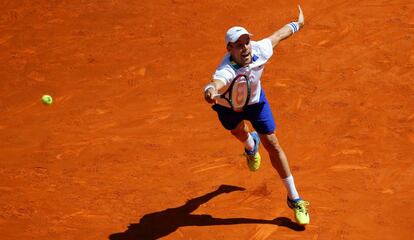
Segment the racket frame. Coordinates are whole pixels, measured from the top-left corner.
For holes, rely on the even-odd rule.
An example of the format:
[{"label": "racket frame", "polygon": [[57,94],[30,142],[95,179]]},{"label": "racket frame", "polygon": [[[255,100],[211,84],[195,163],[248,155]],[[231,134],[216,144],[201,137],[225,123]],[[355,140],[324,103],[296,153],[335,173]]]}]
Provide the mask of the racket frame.
[{"label": "racket frame", "polygon": [[[230,85],[226,91],[224,93],[215,95],[214,98],[220,98],[224,99],[228,102],[230,106],[234,111],[239,112],[243,111],[244,109],[248,104],[250,100],[251,90],[249,78],[247,75],[243,74],[239,74],[233,79]],[[247,89],[247,94],[246,98],[245,103],[241,108],[235,108],[233,104],[232,97],[232,90],[235,83],[240,77],[244,77],[246,79]],[[227,93],[229,97],[228,98],[226,97]]]}]

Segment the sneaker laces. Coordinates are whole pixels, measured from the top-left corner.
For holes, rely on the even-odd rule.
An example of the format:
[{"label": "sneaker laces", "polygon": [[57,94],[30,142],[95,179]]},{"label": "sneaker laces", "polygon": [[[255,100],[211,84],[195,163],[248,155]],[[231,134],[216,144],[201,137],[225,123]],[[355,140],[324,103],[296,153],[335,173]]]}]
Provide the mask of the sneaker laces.
[{"label": "sneaker laces", "polygon": [[247,157],[249,161],[257,162],[256,155],[257,154],[252,155],[246,154],[248,153],[243,153],[243,155]]},{"label": "sneaker laces", "polygon": [[302,200],[295,204],[297,206],[295,206],[300,212],[305,213],[307,212],[307,206],[311,205],[310,204],[308,201],[304,201]]}]

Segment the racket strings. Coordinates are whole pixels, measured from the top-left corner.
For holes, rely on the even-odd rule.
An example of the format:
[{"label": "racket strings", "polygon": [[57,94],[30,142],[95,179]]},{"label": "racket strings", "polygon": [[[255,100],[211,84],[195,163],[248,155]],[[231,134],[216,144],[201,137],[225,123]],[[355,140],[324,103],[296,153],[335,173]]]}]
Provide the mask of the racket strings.
[{"label": "racket strings", "polygon": [[232,90],[232,94],[231,98],[232,104],[234,108],[240,108],[244,107],[247,103],[249,92],[249,88],[247,81],[248,81],[245,77],[241,77],[237,79],[234,85]]}]

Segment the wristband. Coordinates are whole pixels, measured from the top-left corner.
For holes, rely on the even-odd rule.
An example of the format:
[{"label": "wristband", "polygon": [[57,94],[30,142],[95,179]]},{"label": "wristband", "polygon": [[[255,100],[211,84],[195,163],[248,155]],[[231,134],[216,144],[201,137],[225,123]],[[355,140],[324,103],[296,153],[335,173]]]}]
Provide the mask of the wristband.
[{"label": "wristband", "polygon": [[297,32],[300,28],[299,24],[297,23],[299,22],[292,22],[286,25],[289,26],[291,28],[292,32],[293,33]]},{"label": "wristband", "polygon": [[211,83],[209,84],[204,88],[204,92],[205,92],[210,88],[216,89],[214,85]]}]

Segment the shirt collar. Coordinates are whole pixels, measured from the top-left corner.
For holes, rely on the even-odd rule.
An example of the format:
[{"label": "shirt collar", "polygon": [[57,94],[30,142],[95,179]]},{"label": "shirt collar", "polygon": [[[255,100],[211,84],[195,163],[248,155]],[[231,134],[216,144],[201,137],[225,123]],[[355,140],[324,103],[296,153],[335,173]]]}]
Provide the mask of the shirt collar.
[{"label": "shirt collar", "polygon": [[[230,64],[233,68],[237,70],[241,68],[243,67],[238,64],[233,60],[231,54],[229,57]],[[252,59],[252,63],[249,64],[251,64],[257,61],[260,58],[255,54],[253,54]]]}]

